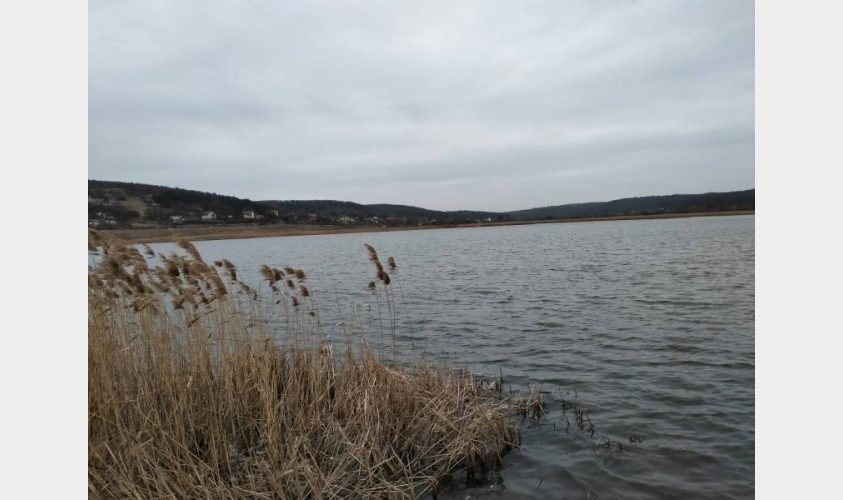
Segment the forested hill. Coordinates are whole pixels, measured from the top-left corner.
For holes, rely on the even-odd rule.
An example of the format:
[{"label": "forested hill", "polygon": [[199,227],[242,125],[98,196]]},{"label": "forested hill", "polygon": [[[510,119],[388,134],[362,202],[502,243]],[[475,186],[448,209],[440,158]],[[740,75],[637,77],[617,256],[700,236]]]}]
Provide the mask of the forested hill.
[{"label": "forested hill", "polygon": [[280,212],[298,218],[318,216],[320,218],[338,217],[343,215],[360,220],[376,218],[382,220],[393,220],[423,222],[450,223],[456,223],[489,218],[500,218],[503,214],[497,212],[477,211],[438,211],[413,206],[390,204],[360,204],[352,202],[329,200],[266,200],[259,202],[268,206],[279,209]]},{"label": "forested hill", "polygon": [[755,210],[755,189],[741,191],[697,194],[681,194],[627,198],[604,202],[570,204],[551,206],[508,212],[512,220],[532,220],[589,217],[598,217],[671,213],[716,212],[724,211]]},{"label": "forested hill", "polygon": [[[88,211],[90,220],[121,226],[143,223],[152,224],[171,224],[175,217],[180,217],[179,223],[198,223],[202,221],[202,214],[214,212],[213,222],[272,222],[334,224],[387,224],[392,225],[415,224],[455,224],[491,218],[497,220],[503,215],[493,212],[467,211],[446,212],[402,205],[380,204],[365,205],[346,201],[324,200],[256,201],[230,196],[192,190],[147,184],[109,181],[88,180]],[[244,216],[248,212],[253,212],[254,216]]]},{"label": "forested hill", "polygon": [[469,222],[511,220],[509,221],[703,212],[721,212],[754,209],[755,189],[721,193],[682,194],[619,199],[613,201],[559,205],[508,212],[474,211],[440,211],[411,206],[390,204],[362,204],[346,201],[324,200],[275,200],[255,201],[230,196],[185,189],[134,183],[88,180],[89,224],[96,227],[111,226],[158,225],[222,222],[338,224],[413,225],[424,224],[456,224]]}]

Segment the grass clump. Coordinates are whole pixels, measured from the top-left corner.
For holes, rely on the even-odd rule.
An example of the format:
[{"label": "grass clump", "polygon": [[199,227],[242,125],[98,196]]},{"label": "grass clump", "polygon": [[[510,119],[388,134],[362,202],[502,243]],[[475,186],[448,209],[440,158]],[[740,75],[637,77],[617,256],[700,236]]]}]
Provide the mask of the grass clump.
[{"label": "grass clump", "polygon": [[377,355],[362,342],[336,349],[321,336],[316,305],[302,269],[263,267],[260,274],[269,284],[275,301],[267,301],[240,279],[234,265],[226,260],[207,264],[190,242],[181,242],[182,254],[160,255],[91,233],[89,247],[98,250],[97,262],[89,268],[88,383],[89,496],[93,498],[414,498],[437,493],[440,483],[461,470],[471,477],[490,468],[518,439],[508,404],[491,396],[471,378],[421,360],[403,369]]}]

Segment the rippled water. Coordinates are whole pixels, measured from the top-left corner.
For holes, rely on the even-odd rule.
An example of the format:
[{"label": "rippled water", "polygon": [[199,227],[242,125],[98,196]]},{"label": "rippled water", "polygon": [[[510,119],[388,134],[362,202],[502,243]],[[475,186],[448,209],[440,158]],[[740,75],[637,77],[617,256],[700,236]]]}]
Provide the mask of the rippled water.
[{"label": "rippled water", "polygon": [[[502,485],[451,492],[454,498],[493,496],[512,498],[744,498],[754,497],[754,216],[554,224],[198,242],[197,247],[206,259],[228,258],[257,283],[257,265],[304,267],[320,302],[326,328],[336,340],[343,335],[336,318],[373,305],[373,298],[365,288],[373,273],[362,243],[374,244],[383,258],[394,255],[399,265],[398,279],[401,341],[421,344],[429,356],[482,373],[495,374],[502,368],[505,383],[517,387],[536,382],[547,392],[550,413],[540,421],[523,423],[522,446],[505,457]],[[578,430],[572,412],[562,413],[561,397],[575,398],[594,423],[595,435]],[[603,446],[606,439],[623,444],[623,451]],[[152,245],[158,251],[169,251],[172,245]]]}]

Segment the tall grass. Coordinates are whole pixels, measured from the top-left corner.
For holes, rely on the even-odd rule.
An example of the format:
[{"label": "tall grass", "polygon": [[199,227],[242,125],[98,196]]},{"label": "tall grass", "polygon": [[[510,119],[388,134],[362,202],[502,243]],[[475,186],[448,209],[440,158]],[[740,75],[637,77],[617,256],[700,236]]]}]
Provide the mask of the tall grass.
[{"label": "tall grass", "polygon": [[[193,245],[182,241],[180,254],[160,255],[90,233],[89,246],[100,254],[89,270],[88,386],[89,496],[93,498],[414,498],[437,493],[445,479],[462,470],[474,478],[491,469],[517,441],[517,428],[512,419],[513,407],[475,379],[420,359],[403,368],[379,355],[364,342],[332,347],[321,331],[318,306],[302,269],[262,267],[261,272],[274,300],[266,300],[241,279],[234,264],[226,260],[207,264]],[[386,305],[394,326],[394,303],[388,290],[388,272],[378,265]],[[379,264],[374,248],[368,247],[370,259]]]}]

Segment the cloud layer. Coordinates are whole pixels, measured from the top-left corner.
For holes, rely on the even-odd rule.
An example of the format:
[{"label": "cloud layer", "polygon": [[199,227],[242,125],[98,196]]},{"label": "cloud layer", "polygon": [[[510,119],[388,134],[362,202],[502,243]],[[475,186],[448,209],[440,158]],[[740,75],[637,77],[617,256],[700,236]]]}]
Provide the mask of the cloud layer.
[{"label": "cloud layer", "polygon": [[505,210],[642,195],[734,190],[754,187],[754,3],[732,0],[697,2],[653,1],[448,2],[182,1],[137,0],[125,2],[92,0],[89,4],[89,178],[162,184],[260,199],[332,199],[413,204],[429,208]]}]

